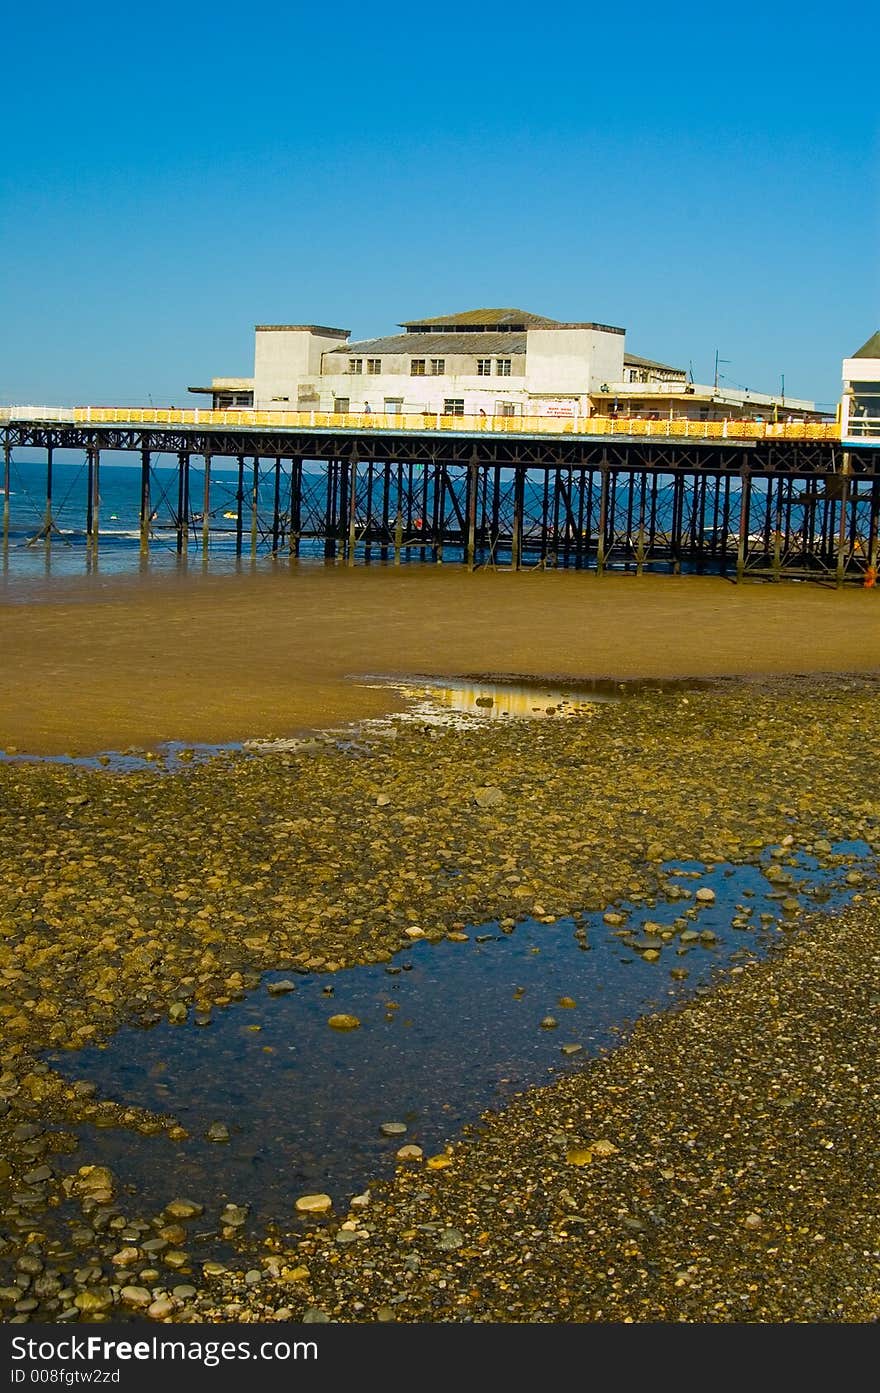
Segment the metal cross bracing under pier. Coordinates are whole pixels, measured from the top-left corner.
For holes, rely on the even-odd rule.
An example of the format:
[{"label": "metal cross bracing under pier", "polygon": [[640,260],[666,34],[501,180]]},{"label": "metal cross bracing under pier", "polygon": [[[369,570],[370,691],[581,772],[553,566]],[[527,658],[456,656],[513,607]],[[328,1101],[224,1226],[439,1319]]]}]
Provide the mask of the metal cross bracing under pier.
[{"label": "metal cross bracing under pier", "polygon": [[[4,548],[10,547],[10,484],[18,455],[45,459],[45,495],[34,500],[35,525],[23,543],[53,545],[61,518],[78,509],[86,555],[96,559],[102,542],[102,489],[111,465],[138,462],[131,510],[142,555],[161,547],[207,555],[221,547],[242,556],[322,556],[329,562],[457,562],[469,567],[546,568],[712,573],[742,580],[748,577],[816,579],[838,584],[874,578],[880,552],[880,455],[875,447],[845,448],[836,440],[706,440],[504,435],[448,431],[151,427],[16,420],[4,427]],[[53,491],[53,463],[71,452],[82,468],[62,507]]]}]

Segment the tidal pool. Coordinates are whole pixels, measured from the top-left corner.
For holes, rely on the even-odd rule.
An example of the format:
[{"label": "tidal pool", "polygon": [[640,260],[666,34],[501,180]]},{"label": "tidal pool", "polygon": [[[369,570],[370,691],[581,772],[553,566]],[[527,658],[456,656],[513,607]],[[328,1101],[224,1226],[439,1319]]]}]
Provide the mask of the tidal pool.
[{"label": "tidal pool", "polygon": [[[197,1025],[191,1011],[185,1024],[121,1029],[106,1046],[50,1055],[51,1063],[69,1078],[92,1081],[104,1097],[174,1115],[191,1134],[184,1143],[109,1129],[82,1129],[82,1147],[71,1163],[109,1164],[142,1208],[159,1209],[177,1195],[188,1195],[215,1209],[228,1202],[249,1206],[249,1223],[294,1225],[294,1200],[305,1192],[327,1192],[339,1214],[371,1178],[391,1174],[401,1144],[415,1144],[430,1155],[513,1093],[546,1082],[620,1042],[635,1019],[708,989],[714,974],[765,954],[804,907],[834,911],[858,889],[847,877],[874,865],[874,855],[864,842],[838,843],[824,865],[802,852],[773,857],[769,849],[752,863],[737,866],[671,862],[662,869],[670,894],[652,904],[615,904],[626,924],[609,925],[599,913],[545,923],[530,918],[504,930],[494,922],[469,930],[467,941],[416,942],[388,962],[329,973],[267,973],[256,991]],[[354,1015],[361,1024],[342,1033],[327,1024],[335,1014]],[[220,1123],[229,1139],[213,1142],[207,1134]],[[275,996],[268,989],[283,980],[293,988]],[[388,1123],[399,1124],[392,1136],[381,1130]]]}]

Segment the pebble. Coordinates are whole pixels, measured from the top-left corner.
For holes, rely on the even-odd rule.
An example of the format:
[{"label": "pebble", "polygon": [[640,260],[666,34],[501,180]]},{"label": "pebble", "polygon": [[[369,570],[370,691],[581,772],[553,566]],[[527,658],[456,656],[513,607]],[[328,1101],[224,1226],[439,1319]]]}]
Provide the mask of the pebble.
[{"label": "pebble", "polygon": [[392,1137],[404,1135],[407,1130],[407,1125],[399,1122],[386,1122],[381,1124],[380,1131],[386,1136]]},{"label": "pebble", "polygon": [[295,1203],[296,1210],[301,1213],[319,1214],[328,1212],[332,1207],[332,1198],[324,1193],[306,1194],[298,1198]]},{"label": "pebble", "polygon": [[454,1227],[450,1227],[443,1230],[437,1241],[437,1247],[444,1251],[450,1251],[461,1247],[464,1243],[464,1236],[460,1230]]},{"label": "pebble", "polygon": [[483,809],[493,807],[501,804],[504,800],[505,795],[500,788],[494,785],[489,785],[475,790],[473,796],[475,802],[479,808]]},{"label": "pebble", "polygon": [[168,1297],[161,1297],[152,1301],[147,1310],[147,1314],[154,1319],[161,1320],[167,1319],[176,1309],[174,1301]]},{"label": "pebble", "polygon": [[166,1205],[164,1212],[169,1218],[178,1219],[190,1219],[201,1215],[204,1211],[204,1205],[191,1199],[178,1198]]},{"label": "pebble", "polygon": [[355,1016],[350,1014],[341,1013],[333,1015],[329,1018],[327,1023],[332,1029],[343,1032],[354,1030],[361,1026],[361,1021]]},{"label": "pebble", "polygon": [[146,1307],[150,1305],[153,1299],[152,1294],[147,1288],[134,1285],[127,1285],[121,1288],[120,1297],[125,1304],[137,1307]]}]

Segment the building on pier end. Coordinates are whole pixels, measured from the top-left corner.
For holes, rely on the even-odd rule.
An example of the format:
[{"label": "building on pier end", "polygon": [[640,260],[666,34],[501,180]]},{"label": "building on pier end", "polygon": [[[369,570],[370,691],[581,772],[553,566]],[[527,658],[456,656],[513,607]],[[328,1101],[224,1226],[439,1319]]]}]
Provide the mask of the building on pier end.
[{"label": "building on pier end", "polygon": [[730,418],[820,420],[813,402],[693,383],[685,370],[627,352],[624,328],[592,322],[563,322],[515,308],[483,309],[402,322],[399,333],[352,343],[348,330],[310,324],[256,326],[253,378],[216,377],[209,386],[188,388],[191,392],[210,396],[216,409],[249,405],[259,410],[279,410],[481,417],[542,416],[576,419],[598,414],[709,421]]},{"label": "building on pier end", "polygon": [[843,392],[841,402],[841,434],[843,439],[865,444],[872,438],[880,440],[880,329],[851,357],[843,361]]}]

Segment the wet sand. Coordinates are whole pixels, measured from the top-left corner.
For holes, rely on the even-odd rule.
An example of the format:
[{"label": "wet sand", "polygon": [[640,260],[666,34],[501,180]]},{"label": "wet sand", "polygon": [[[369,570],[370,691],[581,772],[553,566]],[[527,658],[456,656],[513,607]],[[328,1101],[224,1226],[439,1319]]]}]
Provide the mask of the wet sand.
[{"label": "wet sand", "polygon": [[715,578],[484,572],[469,575],[457,568],[347,570],[306,565],[272,575],[94,578],[32,586],[27,604],[23,587],[9,586],[0,601],[0,740],[4,747],[41,753],[84,753],[173,740],[218,742],[256,736],[277,736],[377,714],[395,705],[395,693],[361,687],[350,679],[368,674],[458,676],[495,674],[576,679],[872,672],[880,669],[880,624],[875,591],[753,582],[739,587]]}]

